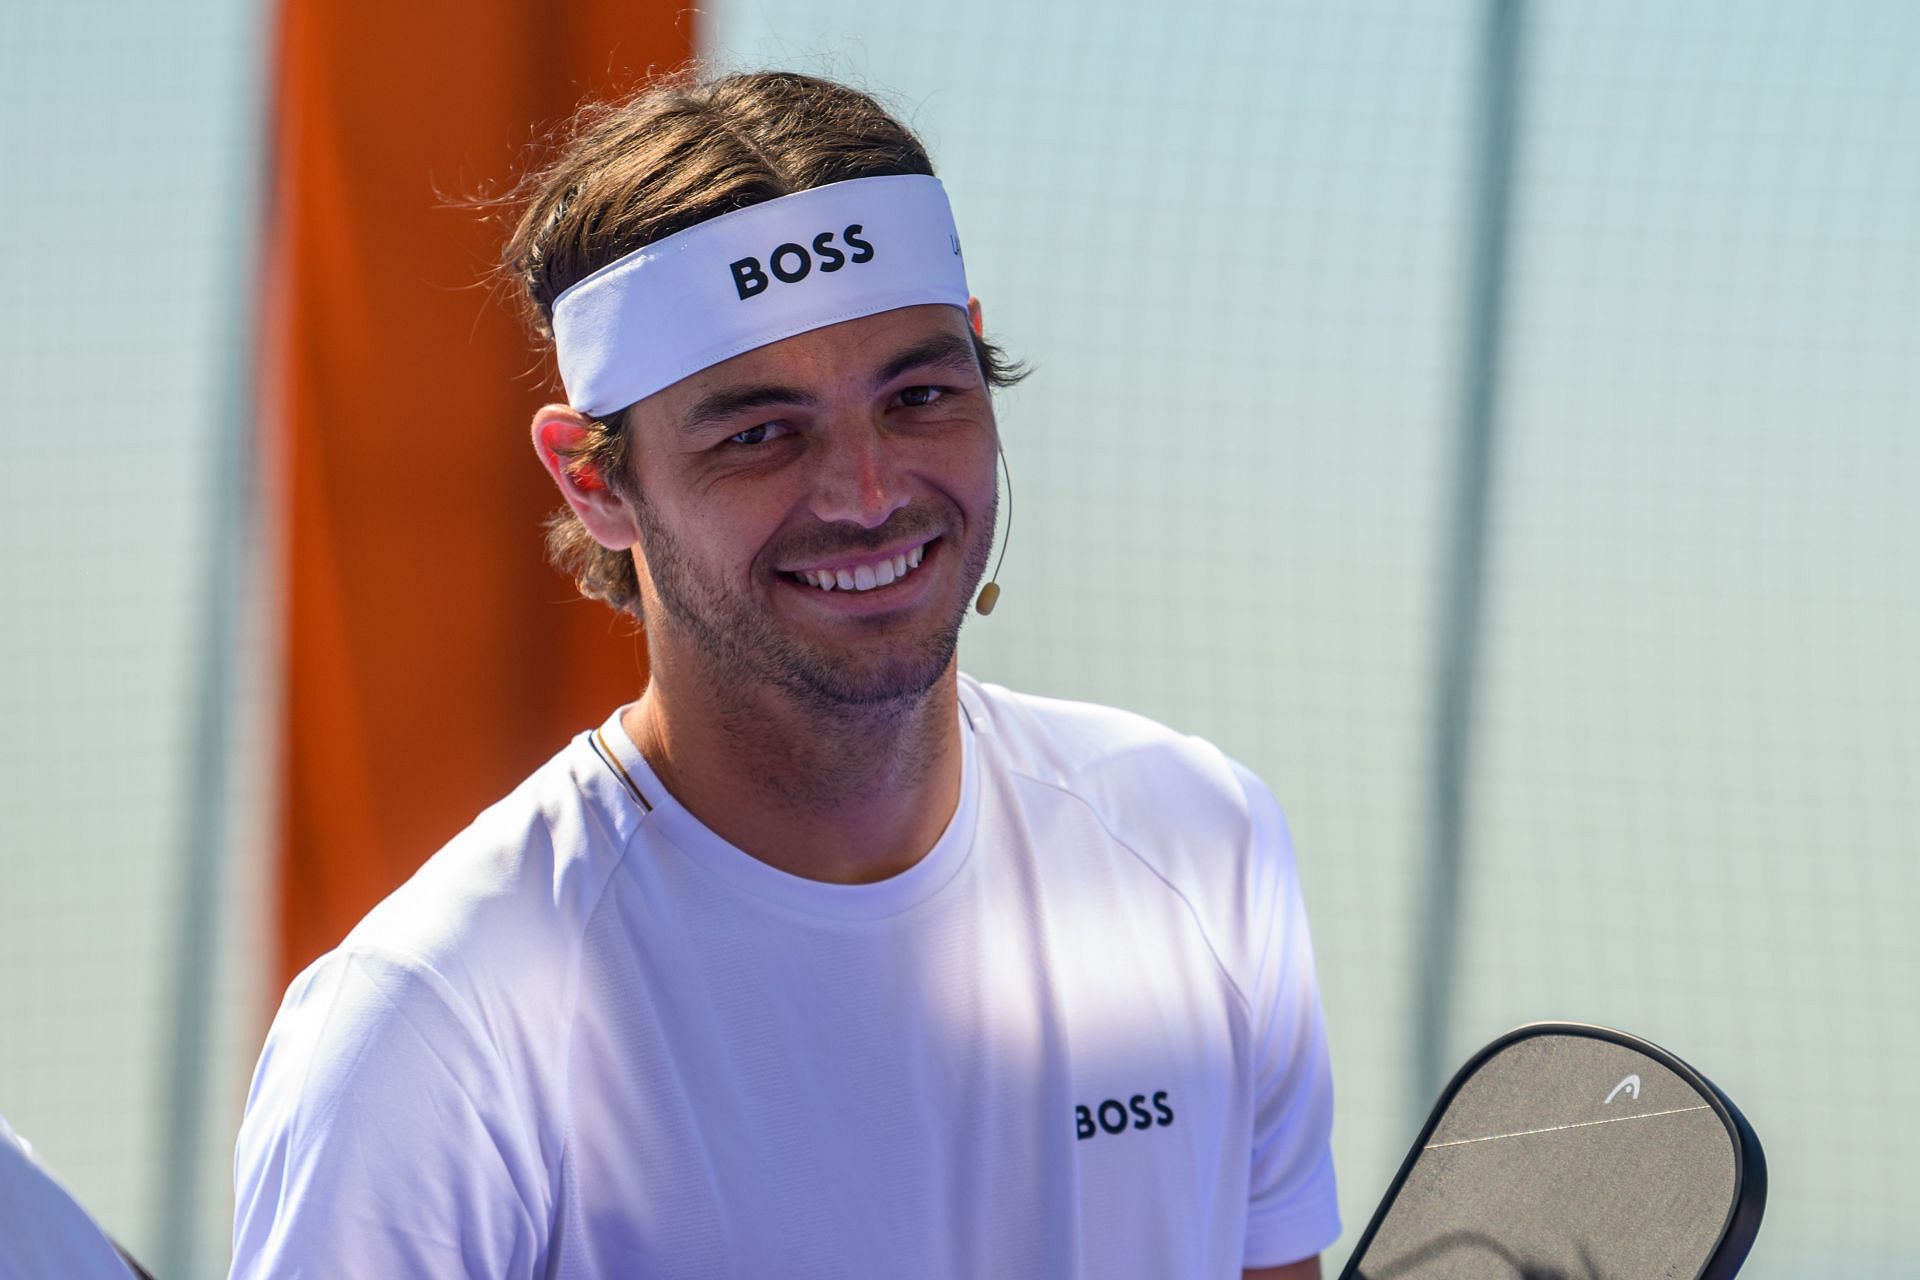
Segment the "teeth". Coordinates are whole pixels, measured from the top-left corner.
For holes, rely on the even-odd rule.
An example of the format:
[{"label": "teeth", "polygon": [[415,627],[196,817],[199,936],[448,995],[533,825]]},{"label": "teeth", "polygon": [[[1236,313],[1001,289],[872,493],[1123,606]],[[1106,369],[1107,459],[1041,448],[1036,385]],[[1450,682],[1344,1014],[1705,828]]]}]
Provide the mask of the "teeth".
[{"label": "teeth", "polygon": [[864,591],[891,584],[918,567],[924,559],[924,545],[874,565],[861,565],[852,570],[817,569],[801,571],[797,576],[804,582],[825,591],[837,589],[843,590]]}]

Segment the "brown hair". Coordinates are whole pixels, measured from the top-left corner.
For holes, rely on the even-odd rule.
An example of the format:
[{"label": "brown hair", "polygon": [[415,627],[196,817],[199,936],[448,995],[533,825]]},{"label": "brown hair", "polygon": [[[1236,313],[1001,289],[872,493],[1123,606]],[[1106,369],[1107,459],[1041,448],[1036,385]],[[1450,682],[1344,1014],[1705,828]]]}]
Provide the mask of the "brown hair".
[{"label": "brown hair", "polygon": [[[552,161],[525,176],[509,200],[520,212],[503,249],[501,267],[522,302],[528,323],[543,346],[552,345],[552,303],[570,284],[647,244],[731,211],[822,185],[859,178],[934,172],[930,157],[914,134],[865,93],[819,78],[790,72],[757,72],[703,80],[691,72],[656,80],[622,102],[588,104],[557,134]],[[583,594],[640,617],[639,589],[630,553],[599,546],[570,509],[563,507],[547,521],[549,560],[573,577]],[[630,502],[645,500],[630,484],[624,409],[597,420],[587,443],[570,459],[573,469],[593,471]],[[993,345],[975,337],[983,377],[992,388],[1010,385],[1025,374]]]}]

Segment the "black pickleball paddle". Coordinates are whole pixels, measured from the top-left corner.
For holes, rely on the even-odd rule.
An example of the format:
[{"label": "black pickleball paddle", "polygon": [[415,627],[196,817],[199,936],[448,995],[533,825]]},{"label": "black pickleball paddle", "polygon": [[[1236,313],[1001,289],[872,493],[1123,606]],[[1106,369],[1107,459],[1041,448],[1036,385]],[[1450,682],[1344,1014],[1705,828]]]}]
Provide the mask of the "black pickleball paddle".
[{"label": "black pickleball paddle", "polygon": [[1580,1024],[1540,1023],[1508,1032],[1475,1055],[1450,1081],[1341,1275],[1341,1280],[1719,1280],[1736,1275],[1755,1237],[1765,1207],[1766,1171],[1762,1146],[1737,1107],[1706,1078],[1660,1047],[1622,1032]]}]

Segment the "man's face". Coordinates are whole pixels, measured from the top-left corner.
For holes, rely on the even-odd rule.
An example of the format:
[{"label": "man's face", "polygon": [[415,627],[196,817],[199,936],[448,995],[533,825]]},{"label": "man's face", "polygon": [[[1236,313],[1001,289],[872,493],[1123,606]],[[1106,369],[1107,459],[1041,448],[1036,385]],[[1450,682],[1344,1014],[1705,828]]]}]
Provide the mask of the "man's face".
[{"label": "man's face", "polygon": [[698,664],[725,688],[772,687],[820,711],[908,704],[933,686],[951,666],[958,630],[991,551],[996,505],[997,430],[964,313],[953,307],[929,305],[904,308],[804,333],[728,360],[653,395],[632,409],[628,423],[648,629],[656,660]]}]

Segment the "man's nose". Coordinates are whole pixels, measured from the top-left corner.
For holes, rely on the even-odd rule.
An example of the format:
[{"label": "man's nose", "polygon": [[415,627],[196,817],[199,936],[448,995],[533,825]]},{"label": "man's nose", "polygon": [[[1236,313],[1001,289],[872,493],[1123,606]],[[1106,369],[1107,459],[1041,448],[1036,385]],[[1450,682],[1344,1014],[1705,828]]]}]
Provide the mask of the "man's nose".
[{"label": "man's nose", "polygon": [[906,472],[902,464],[901,443],[875,424],[865,423],[828,433],[820,454],[813,507],[815,516],[826,523],[843,522],[876,529],[909,502]]}]

